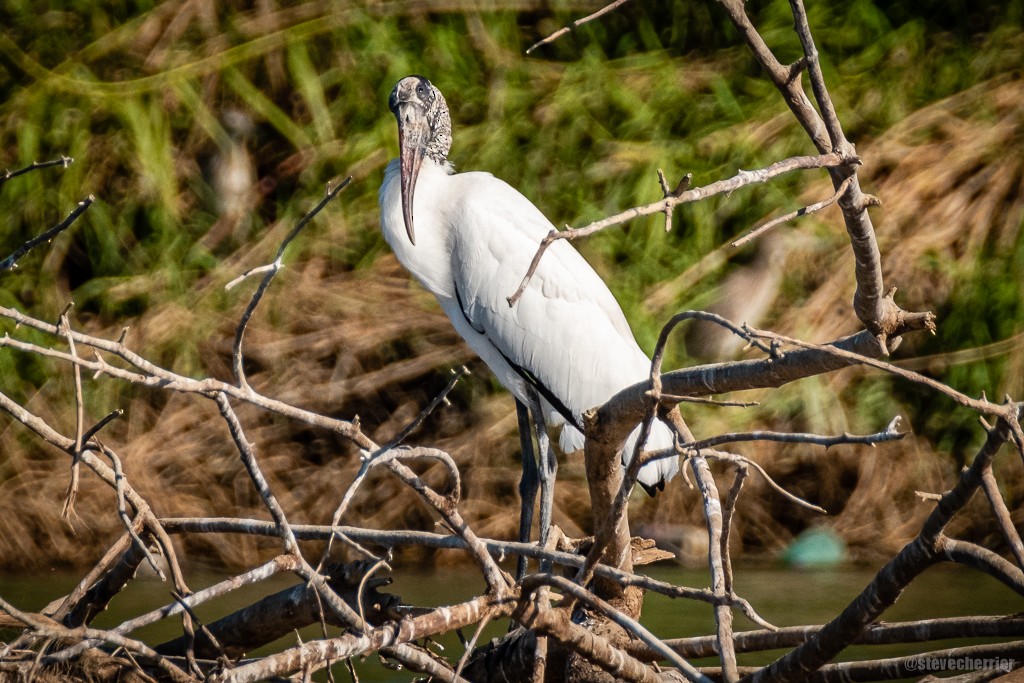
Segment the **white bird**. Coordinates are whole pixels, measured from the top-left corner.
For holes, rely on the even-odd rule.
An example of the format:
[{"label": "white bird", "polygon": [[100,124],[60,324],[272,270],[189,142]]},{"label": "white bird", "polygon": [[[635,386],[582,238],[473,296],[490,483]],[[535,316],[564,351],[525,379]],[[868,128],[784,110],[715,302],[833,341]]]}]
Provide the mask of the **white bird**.
[{"label": "white bird", "polygon": [[[541,241],[554,227],[528,199],[506,183],[485,172],[456,173],[446,158],[451,146],[451,122],[445,98],[425,77],[409,76],[396,83],[388,103],[398,122],[400,156],[388,164],[379,195],[382,232],[401,264],[436,298],[456,329],[520,403],[540,407],[545,424],[560,431],[559,445],[566,454],[581,450],[584,441],[580,428],[583,412],[607,402],[616,392],[650,377],[650,359],[639,347],[619,306],[604,282],[569,242],[560,239],[551,245],[518,302],[511,308],[506,298],[517,289]],[[669,456],[643,466],[637,479],[651,494],[678,471],[678,459]],[[666,425],[656,420],[645,449],[659,450],[673,447],[673,436]],[[639,428],[628,439],[623,450],[624,465],[632,458]],[[545,450],[544,428],[537,430],[540,449]],[[545,536],[543,490],[541,532]],[[525,424],[520,410],[520,429]]]}]

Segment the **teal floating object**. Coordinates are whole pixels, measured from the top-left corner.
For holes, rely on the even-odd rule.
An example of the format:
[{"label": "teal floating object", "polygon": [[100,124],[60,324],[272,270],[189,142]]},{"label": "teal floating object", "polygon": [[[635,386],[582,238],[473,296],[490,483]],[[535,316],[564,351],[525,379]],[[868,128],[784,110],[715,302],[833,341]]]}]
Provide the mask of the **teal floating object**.
[{"label": "teal floating object", "polygon": [[846,557],[846,546],[842,538],[828,529],[814,528],[802,532],[784,552],[781,558],[790,566],[801,568],[830,567],[840,564]]}]

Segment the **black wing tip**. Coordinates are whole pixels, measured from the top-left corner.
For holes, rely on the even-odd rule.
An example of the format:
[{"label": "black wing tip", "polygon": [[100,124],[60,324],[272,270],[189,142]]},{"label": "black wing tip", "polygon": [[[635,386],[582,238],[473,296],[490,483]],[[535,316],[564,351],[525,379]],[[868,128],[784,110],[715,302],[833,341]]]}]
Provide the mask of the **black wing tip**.
[{"label": "black wing tip", "polygon": [[665,487],[665,480],[661,479],[655,485],[649,485],[642,482],[638,482],[650,498],[654,498],[659,491],[664,491]]}]

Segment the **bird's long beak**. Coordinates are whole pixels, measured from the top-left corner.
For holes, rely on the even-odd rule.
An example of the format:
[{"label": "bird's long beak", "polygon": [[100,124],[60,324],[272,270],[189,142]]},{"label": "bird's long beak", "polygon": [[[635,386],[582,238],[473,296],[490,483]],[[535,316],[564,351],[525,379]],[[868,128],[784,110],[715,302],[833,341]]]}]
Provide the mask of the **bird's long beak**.
[{"label": "bird's long beak", "polygon": [[397,108],[396,117],[398,121],[400,154],[401,199],[405,226],[411,243],[415,246],[415,236],[413,214],[413,206],[414,190],[431,132],[425,111],[422,106],[416,103],[403,103]]}]

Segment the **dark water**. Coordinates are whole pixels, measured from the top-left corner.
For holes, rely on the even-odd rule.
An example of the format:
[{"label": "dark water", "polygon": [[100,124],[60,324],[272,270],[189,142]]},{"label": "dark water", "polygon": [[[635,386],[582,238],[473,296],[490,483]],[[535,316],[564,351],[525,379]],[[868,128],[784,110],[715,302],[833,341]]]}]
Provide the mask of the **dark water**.
[{"label": "dark water", "polygon": [[[750,602],[762,617],[779,626],[824,623],[851,601],[873,577],[873,571],[861,569],[796,570],[749,567],[736,569],[735,577],[736,591]],[[1006,614],[1024,610],[1024,600],[989,576],[958,567],[937,566],[922,574],[885,615],[886,622],[963,615]],[[464,569],[447,569],[426,573],[399,573],[388,591],[401,597],[406,605],[431,606],[457,603],[479,594],[484,584],[477,573]],[[646,601],[642,621],[649,630],[664,638],[713,634],[714,626],[710,605],[650,594]],[[80,576],[54,572],[30,576],[0,577],[0,596],[21,609],[36,610],[70,591]],[[139,578],[94,623],[101,629],[167,603],[167,587],[155,578]],[[282,576],[196,608],[201,619],[211,621],[258,598],[295,582]],[[707,587],[707,572],[668,566],[646,568],[646,573],[655,578],[693,587]],[[356,665],[361,681],[409,681],[411,674],[386,670],[374,656]],[[133,636],[153,644],[180,635],[180,621],[174,618],[135,632]],[[850,652],[847,660],[871,656],[893,656],[926,649],[926,645],[898,648],[860,648]],[[439,639],[448,657],[454,661],[464,650],[454,635]],[[186,576],[194,591],[222,578],[207,572]],[[780,653],[740,655],[740,664],[764,664]],[[507,623],[489,625],[480,642],[505,633]],[[281,649],[297,643],[294,635],[256,653]],[[735,630],[745,630],[757,627],[737,612]],[[303,641],[319,636],[316,628],[302,632]],[[337,667],[336,680],[351,680],[342,667]],[[956,643],[943,642],[933,647],[949,647]],[[469,627],[464,635],[469,639],[475,627]]]}]

